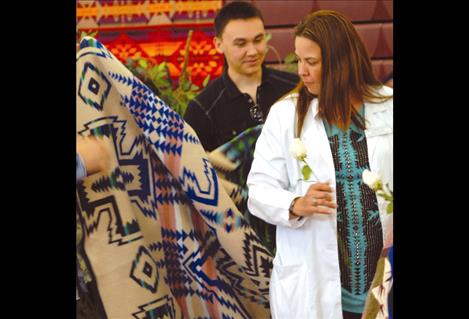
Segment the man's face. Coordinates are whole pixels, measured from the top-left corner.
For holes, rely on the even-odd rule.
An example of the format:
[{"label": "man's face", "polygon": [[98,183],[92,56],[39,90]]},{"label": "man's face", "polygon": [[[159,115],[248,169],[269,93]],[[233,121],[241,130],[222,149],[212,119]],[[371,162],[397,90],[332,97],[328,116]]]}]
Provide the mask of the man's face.
[{"label": "man's face", "polygon": [[224,54],[227,61],[228,65],[232,72],[235,72],[241,75],[251,75],[260,71],[266,52],[267,47],[264,26],[262,22],[258,17],[245,20],[239,19],[229,21],[220,38],[216,37],[214,41],[217,51]]}]

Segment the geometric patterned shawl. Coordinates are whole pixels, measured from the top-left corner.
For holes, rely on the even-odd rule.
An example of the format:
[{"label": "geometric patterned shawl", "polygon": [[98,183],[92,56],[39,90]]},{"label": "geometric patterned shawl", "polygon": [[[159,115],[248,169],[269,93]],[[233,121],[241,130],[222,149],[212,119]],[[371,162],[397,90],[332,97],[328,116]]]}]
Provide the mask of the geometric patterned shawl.
[{"label": "geometric patterned shawl", "polygon": [[367,297],[365,308],[362,317],[364,319],[392,319],[392,289],[393,285],[392,260],[392,246],[384,248],[378,260],[375,275]]},{"label": "geometric patterned shawl", "polygon": [[101,135],[112,151],[110,170],[92,175],[77,184],[77,212],[83,232],[83,246],[86,260],[96,282],[101,303],[107,318],[269,318],[268,286],[272,264],[272,257],[237,208],[221,184],[193,129],[177,114],[127,70],[102,44],[89,36],[81,41],[77,59],[77,135]]},{"label": "geometric patterned shawl", "polygon": [[248,196],[247,177],[251,167],[254,155],[255,144],[262,130],[263,124],[261,124],[247,129],[231,140],[213,150],[208,154],[208,158],[215,169],[220,180],[228,193],[235,203],[238,209],[257,233],[265,247],[273,254],[275,253],[276,226],[266,222],[249,213],[247,205]]},{"label": "geometric patterned shawl", "polygon": [[392,299],[393,301],[393,290],[392,290],[394,278],[393,277],[393,220],[390,218],[390,224],[387,228],[387,235],[386,233],[382,251],[377,263],[376,271],[366,299],[365,307],[363,312],[362,319],[393,319],[392,313],[393,307]]}]

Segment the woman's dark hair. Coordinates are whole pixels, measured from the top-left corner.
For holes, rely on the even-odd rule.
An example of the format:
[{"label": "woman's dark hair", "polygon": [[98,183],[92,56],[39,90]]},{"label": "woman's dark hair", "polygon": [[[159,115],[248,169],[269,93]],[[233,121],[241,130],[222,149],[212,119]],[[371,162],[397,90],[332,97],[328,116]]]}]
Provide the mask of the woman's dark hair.
[{"label": "woman's dark hair", "polygon": [[[320,10],[309,15],[295,27],[295,36],[305,38],[317,43],[321,50],[322,69],[320,90],[318,98],[318,115],[330,124],[334,124],[344,130],[353,122],[361,128],[365,130],[365,121],[352,106],[352,100],[361,101],[383,101],[392,97],[378,95],[375,89],[383,85],[374,76],[370,59],[361,38],[351,22],[344,16],[337,12],[329,10]],[[296,111],[297,115],[296,136],[300,136],[303,125],[310,103],[316,96],[308,92],[301,80],[297,90],[299,94]]]},{"label": "woman's dark hair", "polygon": [[232,2],[222,7],[215,18],[214,24],[215,26],[215,32],[217,37],[221,37],[224,30],[227,24],[232,20],[240,19],[245,20],[253,18],[259,18],[263,23],[264,21],[260,11],[253,5],[249,2],[235,1],[237,2]]}]

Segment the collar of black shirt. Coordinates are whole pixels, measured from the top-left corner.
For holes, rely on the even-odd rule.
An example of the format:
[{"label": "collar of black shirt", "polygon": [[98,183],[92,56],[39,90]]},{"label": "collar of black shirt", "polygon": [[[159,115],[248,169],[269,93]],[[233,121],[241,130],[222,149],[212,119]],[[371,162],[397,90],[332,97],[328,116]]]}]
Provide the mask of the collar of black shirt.
[{"label": "collar of black shirt", "polygon": [[[227,89],[228,95],[230,99],[233,99],[243,94],[237,87],[231,79],[228,74],[228,67],[226,64],[225,67],[222,77],[224,85]],[[270,76],[271,72],[269,68],[268,68],[264,65],[262,65],[262,79],[260,87],[261,86],[262,86],[266,83],[270,83]]]}]

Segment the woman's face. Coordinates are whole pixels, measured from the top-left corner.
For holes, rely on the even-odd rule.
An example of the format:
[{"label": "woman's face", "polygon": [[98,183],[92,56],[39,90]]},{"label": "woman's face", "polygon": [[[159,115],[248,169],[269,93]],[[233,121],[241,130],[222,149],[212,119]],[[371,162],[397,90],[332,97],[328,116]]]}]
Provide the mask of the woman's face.
[{"label": "woman's face", "polygon": [[321,50],[317,43],[304,37],[298,36],[295,39],[295,53],[297,57],[298,61],[298,73],[304,84],[304,85],[311,94],[318,95],[320,91],[322,67]]}]

